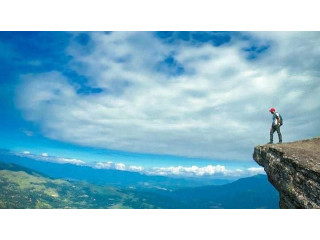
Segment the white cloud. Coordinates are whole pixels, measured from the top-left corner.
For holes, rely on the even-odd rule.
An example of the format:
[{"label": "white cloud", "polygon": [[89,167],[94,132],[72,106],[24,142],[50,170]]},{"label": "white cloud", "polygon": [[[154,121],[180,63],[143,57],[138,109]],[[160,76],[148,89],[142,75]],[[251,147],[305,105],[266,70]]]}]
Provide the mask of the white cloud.
[{"label": "white cloud", "polygon": [[21,155],[21,153],[12,153],[19,156],[26,157],[37,160],[44,161],[59,163],[68,163],[77,165],[81,165],[83,166],[88,164],[83,161],[78,159],[72,158],[58,157],[54,156],[50,156],[46,153],[42,153],[41,155],[33,154],[28,151],[23,151]]},{"label": "white cloud", "polygon": [[73,158],[56,158],[55,161],[59,163],[68,163],[78,165],[85,165],[85,162],[81,160]]},{"label": "white cloud", "polygon": [[33,132],[31,131],[25,130],[22,132],[26,135],[30,137],[33,136]]},{"label": "white cloud", "polygon": [[198,176],[224,174],[227,172],[225,166],[218,165],[216,166],[209,165],[205,167],[192,166],[190,167],[177,166],[175,167],[160,167],[152,168],[146,173],[153,175],[162,175],[191,176]]},{"label": "white cloud", "polygon": [[155,167],[145,168],[141,166],[127,165],[123,163],[110,161],[104,162],[89,163],[78,159],[52,156],[48,156],[47,154],[36,155],[26,151],[22,154],[18,153],[13,153],[19,156],[22,156],[42,161],[46,161],[60,163],[66,163],[73,164],[81,166],[87,166],[92,167],[98,169],[110,169],[114,170],[125,171],[138,172],[142,174],[157,176],[180,177],[211,177],[234,178],[238,178],[252,176],[258,174],[265,174],[263,167],[254,167],[238,169],[229,169],[225,166],[221,165],[208,165],[203,167],[193,166],[179,166],[159,167]]},{"label": "white cloud", "polygon": [[116,163],[109,161],[107,162],[99,162],[93,165],[94,168],[101,169],[112,169],[117,170],[128,171],[139,172],[143,174],[152,175],[182,177],[201,177],[205,176],[212,177],[232,177],[236,178],[252,176],[258,174],[265,174],[264,169],[260,167],[253,167],[245,169],[237,169],[231,170],[222,165],[218,165],[214,166],[212,165],[208,165],[204,167],[193,166],[189,167],[182,166],[160,167],[144,168],[140,166],[129,166],[122,163]]},{"label": "white cloud", "polygon": [[257,174],[265,174],[265,172],[263,168],[261,167],[252,167],[247,169],[249,173],[254,175]]},{"label": "white cloud", "polygon": [[[209,44],[195,45],[180,42],[169,45],[162,42],[150,33],[140,32],[116,32],[108,35],[98,32],[90,33],[92,50],[85,53],[82,47],[74,43],[69,46],[68,52],[74,60],[69,67],[88,78],[88,86],[105,90],[100,94],[78,94],[79,84],[73,83],[60,72],[52,72],[41,74],[31,74],[23,76],[24,82],[18,90],[18,104],[24,111],[26,119],[39,123],[45,137],[90,146],[137,152],[177,155],[195,157],[250,160],[254,145],[268,142],[271,115],[267,112],[270,107],[276,107],[284,117],[283,135],[284,141],[294,140],[314,136],[319,131],[320,103],[319,95],[320,85],[319,77],[320,37],[319,33],[249,33],[257,45],[270,44],[270,48],[257,59],[249,61],[243,48],[248,47],[248,41],[236,39],[225,45],[216,47]],[[156,70],[158,64],[171,54],[185,68],[185,74],[174,76]]]},{"label": "white cloud", "polygon": [[212,165],[208,165],[204,167],[193,166],[189,167],[178,166],[168,167],[157,167],[146,170],[145,173],[151,175],[175,176],[190,177],[214,176],[217,177],[243,177],[252,176],[258,174],[265,174],[264,169],[259,167],[260,168],[237,169],[231,170],[222,165],[218,165],[214,166]]},{"label": "white cloud", "polygon": [[125,164],[121,163],[116,163],[109,161],[107,162],[99,162],[93,165],[94,168],[101,169],[111,169],[125,171],[142,172],[143,170],[144,169],[140,166],[126,166]]}]

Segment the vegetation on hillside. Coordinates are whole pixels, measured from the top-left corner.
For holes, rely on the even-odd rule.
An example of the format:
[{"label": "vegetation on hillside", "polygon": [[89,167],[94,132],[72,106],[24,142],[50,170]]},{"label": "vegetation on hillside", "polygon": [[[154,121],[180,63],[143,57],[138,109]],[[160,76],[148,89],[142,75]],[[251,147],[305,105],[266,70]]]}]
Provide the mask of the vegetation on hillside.
[{"label": "vegetation on hillside", "polygon": [[15,209],[29,208],[34,209],[40,208],[77,209],[90,209],[125,208],[144,209],[153,208],[168,209],[172,208],[176,209],[181,208],[185,209],[198,208],[202,208],[206,209],[213,208],[278,208],[278,192],[273,188],[264,175],[247,178],[223,185],[215,185],[199,187],[190,187],[173,190],[168,190],[148,187],[144,188],[126,187],[119,187],[89,183],[85,181],[73,180],[69,180],[58,178],[52,178],[31,169],[27,168],[11,163],[6,163],[0,162],[0,208]]},{"label": "vegetation on hillside", "polygon": [[122,191],[113,187],[105,186],[99,186],[79,181],[69,181],[58,179],[52,179],[35,172],[25,169],[13,164],[8,164],[0,163],[0,208],[8,208],[10,209],[17,208],[85,208],[89,209],[96,208],[153,208],[154,206],[138,198],[131,193],[125,193]]}]

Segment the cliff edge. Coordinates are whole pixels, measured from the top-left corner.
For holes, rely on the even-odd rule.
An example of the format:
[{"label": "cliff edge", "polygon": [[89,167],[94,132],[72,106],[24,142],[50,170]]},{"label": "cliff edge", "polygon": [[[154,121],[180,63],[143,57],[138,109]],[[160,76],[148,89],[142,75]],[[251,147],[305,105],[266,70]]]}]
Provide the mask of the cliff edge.
[{"label": "cliff edge", "polygon": [[254,151],[253,158],[259,165],[263,167],[268,176],[268,178],[271,183],[280,193],[280,200],[279,204],[281,208],[299,209],[304,208],[320,208],[320,137],[310,139],[288,143],[280,144],[268,144],[260,146],[255,146]]}]

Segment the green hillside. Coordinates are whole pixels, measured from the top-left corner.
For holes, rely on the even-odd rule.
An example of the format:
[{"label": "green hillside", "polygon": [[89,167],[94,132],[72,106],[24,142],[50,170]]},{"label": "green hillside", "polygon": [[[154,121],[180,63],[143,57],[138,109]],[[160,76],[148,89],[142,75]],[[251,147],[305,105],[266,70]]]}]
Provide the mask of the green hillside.
[{"label": "green hillside", "polygon": [[188,187],[172,191],[162,189],[152,188],[117,187],[111,186],[92,184],[85,181],[74,181],[62,179],[54,179],[38,172],[12,163],[4,163],[0,162],[0,208],[12,209],[21,208],[49,208],[68,209],[66,208],[80,209],[84,208],[89,209],[125,208],[142,209],[156,208],[165,209],[220,208],[246,209],[253,208],[278,208],[278,192],[273,188],[264,175],[257,176],[241,179],[234,182],[223,185],[214,185],[192,188]]},{"label": "green hillside", "polygon": [[154,206],[146,202],[146,200],[138,198],[131,193],[126,193],[113,187],[95,185],[84,182],[75,182],[57,179],[52,179],[40,174],[13,164],[0,163],[0,208],[7,208],[11,209],[20,208],[64,208],[85,208],[89,209],[96,208],[154,208]]}]

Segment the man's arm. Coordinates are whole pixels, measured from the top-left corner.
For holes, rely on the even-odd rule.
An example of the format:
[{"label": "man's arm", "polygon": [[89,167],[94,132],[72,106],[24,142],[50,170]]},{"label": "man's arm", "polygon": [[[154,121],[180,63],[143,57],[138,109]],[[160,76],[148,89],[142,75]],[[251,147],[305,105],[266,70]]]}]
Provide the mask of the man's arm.
[{"label": "man's arm", "polygon": [[276,116],[277,122],[277,126],[280,126],[280,117],[278,116]]}]

